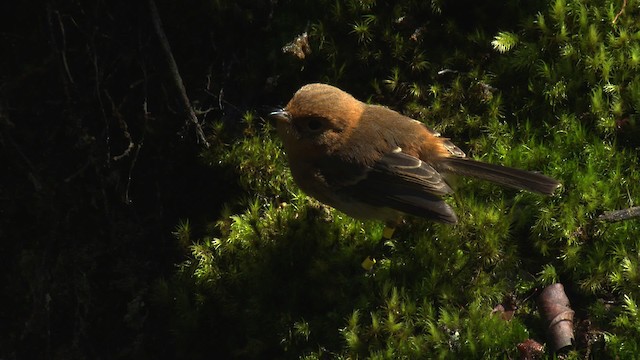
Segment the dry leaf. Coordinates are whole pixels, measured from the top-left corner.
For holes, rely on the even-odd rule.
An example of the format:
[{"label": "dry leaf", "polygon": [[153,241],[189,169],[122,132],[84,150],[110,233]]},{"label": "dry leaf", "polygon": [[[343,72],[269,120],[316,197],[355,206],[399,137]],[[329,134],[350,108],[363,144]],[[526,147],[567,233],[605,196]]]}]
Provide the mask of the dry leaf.
[{"label": "dry leaf", "polygon": [[305,32],[298,36],[294,40],[282,47],[282,51],[293,55],[297,57],[298,59],[303,60],[307,55],[311,53],[311,48],[309,44],[308,36],[307,32]]}]

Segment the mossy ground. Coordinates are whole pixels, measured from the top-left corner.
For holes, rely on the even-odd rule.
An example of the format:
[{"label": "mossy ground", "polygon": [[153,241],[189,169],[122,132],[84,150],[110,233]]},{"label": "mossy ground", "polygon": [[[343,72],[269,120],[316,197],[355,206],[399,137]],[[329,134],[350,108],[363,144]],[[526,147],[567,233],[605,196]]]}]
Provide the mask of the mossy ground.
[{"label": "mossy ground", "polygon": [[[544,343],[545,331],[533,299],[541,287],[556,282],[564,283],[576,313],[577,345],[566,357],[633,358],[640,349],[640,322],[636,301],[640,296],[640,234],[638,220],[609,224],[596,219],[602,211],[632,207],[639,197],[638,139],[626,132],[635,132],[640,100],[640,13],[637,2],[612,1],[597,2],[560,0],[513,8],[512,18],[494,24],[467,20],[510,16],[492,7],[475,7],[469,15],[455,12],[452,3],[427,5],[409,1],[393,4],[371,1],[328,2],[326,16],[310,21],[309,36],[312,53],[298,64],[308,77],[340,86],[361,99],[384,104],[420,120],[466,148],[470,156],[490,162],[539,171],[559,179],[564,185],[555,197],[546,197],[504,189],[477,181],[459,180],[456,194],[448,200],[461,218],[455,227],[410,218],[388,242],[381,238],[382,223],[355,221],[299,193],[287,172],[285,157],[269,125],[248,112],[246,126],[249,135],[231,142],[216,136],[220,146],[206,154],[206,158],[223,158],[228,167],[239,169],[237,175],[251,202],[246,210],[220,220],[215,230],[191,246],[192,259],[184,263],[178,277],[164,286],[175,291],[189,283],[190,302],[184,304],[206,331],[221,321],[235,331],[225,351],[236,356],[272,355],[307,358],[518,358],[517,344],[530,337]],[[506,297],[514,297],[518,308],[510,322],[490,313]],[[369,255],[378,261],[369,272],[360,268],[359,263]]]}]

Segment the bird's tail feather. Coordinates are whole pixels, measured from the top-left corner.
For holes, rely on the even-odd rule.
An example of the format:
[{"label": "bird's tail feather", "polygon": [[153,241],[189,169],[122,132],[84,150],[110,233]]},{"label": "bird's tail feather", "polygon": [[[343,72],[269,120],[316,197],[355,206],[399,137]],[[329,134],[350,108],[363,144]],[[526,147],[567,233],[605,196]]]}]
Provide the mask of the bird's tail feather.
[{"label": "bird's tail feather", "polygon": [[439,168],[444,171],[460,175],[473,177],[493,182],[501,185],[543,194],[548,195],[552,195],[561,184],[556,180],[543,174],[477,161],[466,158],[452,158],[442,159]]}]

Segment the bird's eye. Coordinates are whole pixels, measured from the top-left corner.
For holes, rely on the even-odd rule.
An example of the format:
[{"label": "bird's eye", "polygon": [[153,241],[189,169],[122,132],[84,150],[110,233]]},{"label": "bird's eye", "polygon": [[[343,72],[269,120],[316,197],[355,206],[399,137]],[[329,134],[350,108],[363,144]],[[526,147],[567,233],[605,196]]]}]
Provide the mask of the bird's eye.
[{"label": "bird's eye", "polygon": [[321,118],[309,116],[310,117],[302,117],[294,119],[292,124],[296,132],[301,136],[311,137],[315,137],[320,135],[324,132],[327,127],[325,121]]},{"label": "bird's eye", "polygon": [[306,124],[307,129],[311,131],[318,131],[322,129],[323,124],[319,119],[313,118],[309,118]]}]

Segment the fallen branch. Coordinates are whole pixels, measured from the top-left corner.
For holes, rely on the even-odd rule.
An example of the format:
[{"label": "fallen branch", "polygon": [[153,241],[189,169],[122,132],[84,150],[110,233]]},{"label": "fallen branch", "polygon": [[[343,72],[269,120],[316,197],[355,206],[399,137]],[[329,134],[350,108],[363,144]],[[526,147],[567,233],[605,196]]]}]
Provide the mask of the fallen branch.
[{"label": "fallen branch", "polygon": [[598,219],[606,221],[613,222],[621,221],[640,217],[640,207],[631,207],[631,208],[619,210],[609,211],[604,212],[603,214],[598,217]]},{"label": "fallen branch", "polygon": [[160,44],[169,75],[179,96],[179,99],[184,111],[195,127],[198,138],[206,147],[210,147],[207,141],[203,130],[198,120],[194,110],[187,95],[184,84],[179,72],[177,64],[173,56],[169,42],[164,31],[157,7],[154,0],[148,0],[151,18],[155,32]]}]

